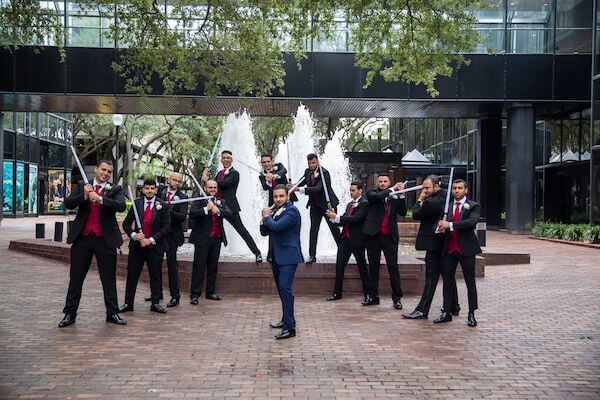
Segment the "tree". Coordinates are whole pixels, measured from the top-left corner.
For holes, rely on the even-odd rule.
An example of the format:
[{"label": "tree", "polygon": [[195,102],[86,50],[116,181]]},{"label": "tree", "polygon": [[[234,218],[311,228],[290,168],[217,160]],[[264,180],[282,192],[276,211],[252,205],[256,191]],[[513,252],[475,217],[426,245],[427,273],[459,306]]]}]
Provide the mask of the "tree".
[{"label": "tree", "polygon": [[[200,83],[208,96],[216,96],[223,92],[241,95],[267,96],[284,90],[283,49],[293,52],[298,61],[304,56],[307,42],[335,36],[337,28],[336,18],[342,17],[349,27],[349,43],[356,54],[356,65],[367,70],[364,86],[369,86],[378,74],[386,81],[401,81],[424,85],[432,96],[436,96],[435,81],[440,76],[450,76],[454,68],[468,62],[461,53],[472,50],[478,40],[472,28],[477,23],[469,9],[479,6],[479,1],[465,0],[209,0],[202,1],[176,0],[165,2],[142,0],[123,1],[105,0],[81,0],[73,2],[84,9],[96,11],[114,20],[110,27],[110,37],[128,49],[112,67],[126,80],[126,89],[132,93],[146,94],[151,92],[150,80],[157,78],[162,82],[165,94],[196,89]],[[2,29],[10,48],[39,37],[41,30],[60,38],[60,28],[55,22],[48,22],[39,27],[31,21],[48,20],[47,13],[34,1],[11,1],[0,8]]]}]

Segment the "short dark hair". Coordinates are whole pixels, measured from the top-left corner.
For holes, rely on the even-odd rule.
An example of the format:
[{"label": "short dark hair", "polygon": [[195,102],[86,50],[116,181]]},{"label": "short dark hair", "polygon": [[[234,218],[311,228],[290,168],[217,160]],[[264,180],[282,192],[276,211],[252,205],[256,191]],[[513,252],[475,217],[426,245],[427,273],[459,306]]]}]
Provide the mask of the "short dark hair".
[{"label": "short dark hair", "polygon": [[228,155],[232,156],[232,152],[229,150],[223,150],[221,153],[221,155],[226,154],[230,154]]},{"label": "short dark hair", "polygon": [[317,154],[313,153],[311,153],[307,155],[307,160],[309,161],[314,159],[318,159],[318,158]]},{"label": "short dark hair", "polygon": [[354,181],[352,181],[350,186],[356,186],[358,190],[359,189],[363,189],[363,187],[364,187],[362,182]]},{"label": "short dark hair", "polygon": [[272,159],[272,154],[270,153],[265,153],[261,154],[261,160],[264,157],[268,157]]},{"label": "short dark hair", "polygon": [[157,184],[155,179],[153,178],[146,178],[145,180],[144,178],[143,186],[155,186],[155,188]]},{"label": "short dark hair", "polygon": [[384,171],[377,173],[377,178],[382,177],[387,177],[391,179],[390,174],[388,172]]},{"label": "short dark hair", "polygon": [[273,193],[276,190],[284,190],[286,194],[290,193],[286,185],[282,184],[277,184],[273,189]]},{"label": "short dark hair", "polygon": [[103,163],[107,164],[111,166],[113,166],[113,162],[109,160],[105,159],[101,159],[98,163],[97,166],[99,166]]},{"label": "short dark hair", "polygon": [[466,181],[462,179],[455,179],[453,182],[453,184],[456,184],[463,183],[465,188],[468,188],[468,185]]},{"label": "short dark hair", "polygon": [[432,185],[440,185],[440,178],[436,175],[428,175],[424,180],[424,181],[427,180],[431,181]]}]

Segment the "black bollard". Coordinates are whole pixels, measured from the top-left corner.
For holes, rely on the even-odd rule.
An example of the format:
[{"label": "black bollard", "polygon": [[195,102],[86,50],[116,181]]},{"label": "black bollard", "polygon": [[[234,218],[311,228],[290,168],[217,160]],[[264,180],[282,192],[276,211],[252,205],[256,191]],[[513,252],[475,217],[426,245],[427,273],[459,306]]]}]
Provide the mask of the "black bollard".
[{"label": "black bollard", "polygon": [[486,246],[486,221],[485,217],[480,217],[479,221],[476,226],[476,233],[479,244],[482,248]]},{"label": "black bollard", "polygon": [[45,224],[43,223],[36,223],[36,227],[35,236],[37,238],[45,238]]},{"label": "black bollard", "polygon": [[68,222],[67,220],[67,235],[69,234],[72,228],[74,222],[73,220],[69,220]]},{"label": "black bollard", "polygon": [[62,242],[63,238],[63,231],[64,223],[62,222],[55,222],[54,237],[54,241],[57,242]]}]

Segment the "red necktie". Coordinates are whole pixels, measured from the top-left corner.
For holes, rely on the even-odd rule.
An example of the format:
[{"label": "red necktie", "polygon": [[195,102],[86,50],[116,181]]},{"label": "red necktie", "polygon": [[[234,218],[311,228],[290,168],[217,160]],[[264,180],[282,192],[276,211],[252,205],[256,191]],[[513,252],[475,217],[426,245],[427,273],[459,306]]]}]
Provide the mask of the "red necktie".
[{"label": "red necktie", "polygon": [[170,202],[171,198],[171,192],[167,192],[166,201],[169,202]]},{"label": "red necktie", "polygon": [[95,190],[96,194],[99,194],[100,196],[100,192],[102,191],[102,186],[100,185],[95,185]]},{"label": "red necktie", "polygon": [[452,222],[456,222],[460,221],[460,202],[456,202],[454,212],[452,218]]}]

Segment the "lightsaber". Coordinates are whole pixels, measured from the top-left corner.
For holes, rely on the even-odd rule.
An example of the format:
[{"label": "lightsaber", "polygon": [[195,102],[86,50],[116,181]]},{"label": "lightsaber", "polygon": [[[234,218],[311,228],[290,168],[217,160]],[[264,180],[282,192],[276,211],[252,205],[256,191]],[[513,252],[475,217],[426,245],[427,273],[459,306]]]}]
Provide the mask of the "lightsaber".
[{"label": "lightsaber", "polygon": [[138,212],[135,202],[135,198],[133,196],[130,185],[129,187],[128,185],[128,193],[129,197],[133,204],[132,205],[133,210],[136,224],[138,230],[142,228],[141,221],[140,223],[140,218]]},{"label": "lightsaber", "polygon": [[89,181],[87,177],[80,161],[77,154],[74,146],[72,144],[71,146],[71,150],[79,170],[82,176],[83,180],[86,185],[89,184]]},{"label": "lightsaber", "polygon": [[449,210],[450,198],[451,194],[452,180],[453,182],[454,167],[451,167],[448,186],[445,203],[443,221],[447,221]]},{"label": "lightsaber", "polygon": [[219,145],[222,134],[222,131],[221,131],[218,136],[213,148],[209,161],[208,166],[209,169],[211,169],[218,145]]},{"label": "lightsaber", "polygon": [[173,200],[168,203],[170,204],[176,204],[190,202],[202,200],[205,200],[215,198],[212,196],[199,196],[201,197],[196,197],[184,199]]},{"label": "lightsaber", "polygon": [[401,194],[413,191],[419,190],[423,188],[423,185],[419,185],[412,187],[403,189],[396,191],[392,191],[388,196],[396,195],[397,194]]},{"label": "lightsaber", "polygon": [[188,167],[188,173],[196,185],[199,191],[202,196],[207,196],[201,185],[194,175],[192,171]]},{"label": "lightsaber", "polygon": [[288,170],[287,169],[288,177],[288,181],[291,182],[291,178],[292,174],[291,166],[290,155],[289,143],[286,139],[287,158]]},{"label": "lightsaber", "polygon": [[321,163],[319,161],[319,169],[321,176],[321,177],[323,184],[323,188],[326,200],[327,206],[327,207],[330,211],[332,209],[331,205],[330,198],[327,187],[327,183],[325,179],[325,174],[324,176],[323,171]]},{"label": "lightsaber", "polygon": [[305,180],[305,178],[304,176],[298,180],[298,182],[291,187],[288,192],[291,193]]},{"label": "lightsaber", "polygon": [[249,169],[254,171],[258,173],[258,174],[262,174],[264,175],[263,171],[259,170],[259,169],[252,166],[245,162],[238,159],[235,160]]}]

